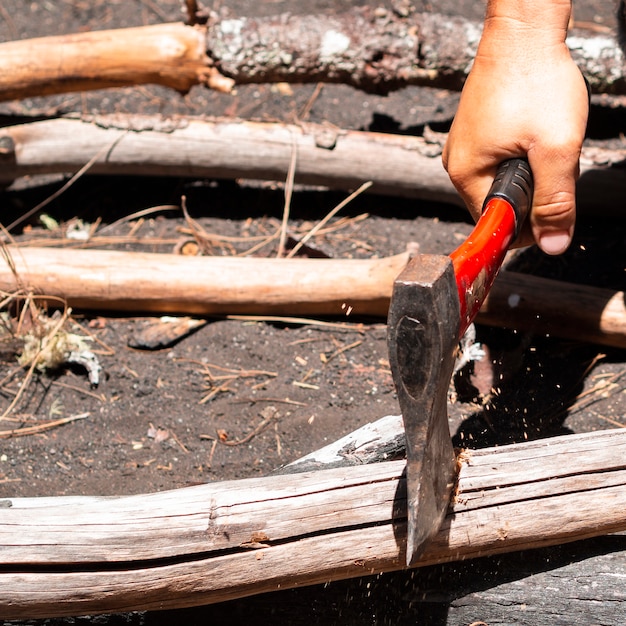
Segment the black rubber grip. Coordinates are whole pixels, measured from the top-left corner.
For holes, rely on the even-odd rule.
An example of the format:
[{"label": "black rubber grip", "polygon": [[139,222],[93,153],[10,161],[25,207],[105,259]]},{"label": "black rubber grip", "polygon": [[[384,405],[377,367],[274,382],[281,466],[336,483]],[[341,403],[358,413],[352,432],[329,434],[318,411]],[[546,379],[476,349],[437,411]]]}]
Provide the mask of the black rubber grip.
[{"label": "black rubber grip", "polygon": [[495,179],[485,200],[484,206],[493,198],[502,198],[509,202],[515,212],[516,220],[515,237],[517,237],[532,205],[534,186],[532,173],[528,161],[520,158],[515,158],[503,162],[499,165]]}]

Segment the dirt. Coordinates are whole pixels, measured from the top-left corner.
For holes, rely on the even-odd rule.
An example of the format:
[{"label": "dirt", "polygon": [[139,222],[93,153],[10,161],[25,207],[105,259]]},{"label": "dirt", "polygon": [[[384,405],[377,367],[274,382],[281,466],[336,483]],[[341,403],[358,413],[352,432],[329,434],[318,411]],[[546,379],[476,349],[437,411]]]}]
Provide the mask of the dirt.
[{"label": "dirt", "polygon": [[[94,389],[79,366],[34,375],[17,406],[0,423],[0,431],[40,425],[51,419],[84,417],[41,433],[0,440],[0,497],[83,494],[103,495],[143,493],[267,473],[379,417],[399,412],[388,365],[384,319],[324,319],[312,323],[213,319],[180,340],[155,351],[133,347],[141,330],[160,321],[144,315],[117,316],[74,310],[72,330],[89,336],[103,370],[101,383]],[[481,391],[471,385],[470,370],[464,369],[450,387],[451,430],[456,443],[473,447],[502,444],[558,434],[625,426],[624,351],[543,336],[478,326],[478,339],[488,348],[494,363],[485,367],[499,382]],[[102,227],[144,208],[176,203],[186,196],[190,213],[207,232],[239,237],[237,244],[214,244],[210,253],[220,255],[246,251],[254,245],[254,236],[275,230],[282,216],[284,197],[281,181],[273,185],[244,182],[84,176],[44,210],[62,225],[75,218]],[[403,251],[410,242],[419,242],[420,252],[449,253],[472,228],[466,213],[452,206],[360,195],[332,222],[334,230],[309,242],[311,253],[339,258],[385,256]],[[312,96],[314,85],[281,91],[269,86],[250,86],[229,97],[199,88],[182,97],[155,86],[67,95],[1,104],[5,124],[19,116],[57,115],[65,113],[124,112],[236,116],[293,121]],[[400,623],[415,616],[401,589],[426,581],[433,568],[415,583],[408,574],[379,578],[369,593],[363,581],[339,584],[325,597],[318,588],[172,614],[133,614],[91,619],[84,623],[156,624],[183,617],[188,624],[228,616],[249,617],[259,611],[294,624],[303,602],[324,623],[368,623]],[[453,117],[459,94],[438,90],[412,88],[384,97],[362,94],[343,86],[325,86],[315,100],[308,119],[348,128],[419,133],[425,124],[444,131]],[[109,2],[1,0],[1,40],[159,22],[180,19],[180,0]],[[624,222],[582,218],[574,245],[565,256],[550,260],[534,249],[518,253],[511,268],[579,283],[624,289]],[[132,219],[106,231],[110,248],[172,252],[187,224],[179,212],[155,212],[142,220]],[[295,187],[289,227],[294,237],[301,236],[344,198],[346,194]],[[55,192],[66,179],[37,178],[19,182],[2,193],[3,223],[8,223]],[[293,2],[240,0],[220,3],[244,15],[296,11],[335,11],[360,2]],[[602,128],[592,139],[621,143],[625,118],[620,101],[595,102],[591,128]],[[13,343],[2,352],[0,410],[6,411],[24,374],[16,364]],[[417,8],[481,18],[483,3],[452,1],[414,3]],[[604,2],[575,2],[577,20],[612,25],[611,7]],[[14,232],[19,241],[41,242],[61,237],[35,217]],[[431,606],[433,624],[446,602]],[[266,246],[258,255],[275,256],[276,247]],[[116,243],[131,232],[133,244]],[[48,620],[47,624],[83,622]]]}]

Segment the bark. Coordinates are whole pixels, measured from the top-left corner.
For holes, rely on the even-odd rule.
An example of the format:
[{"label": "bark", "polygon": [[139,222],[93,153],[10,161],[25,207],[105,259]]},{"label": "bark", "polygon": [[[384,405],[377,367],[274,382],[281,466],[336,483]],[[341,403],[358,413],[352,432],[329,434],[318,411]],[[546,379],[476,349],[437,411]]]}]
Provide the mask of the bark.
[{"label": "bark", "polygon": [[[296,182],[350,191],[367,181],[372,181],[371,192],[385,195],[424,199],[463,205],[441,163],[441,151],[447,135],[427,131],[420,137],[347,130],[311,123],[297,125],[216,119],[212,120],[166,119],[156,117],[115,115],[83,119],[53,119],[5,127],[0,130],[0,180],[8,182],[22,176],[63,172],[76,172],[97,155],[89,173],[218,178],[236,178],[284,181],[295,149],[296,153]],[[583,149],[577,201],[578,209],[604,215],[621,213],[626,184],[623,167],[626,151],[587,147]]]},{"label": "bark", "polygon": [[374,193],[439,200],[460,204],[459,199],[441,163],[442,137],[438,135],[430,139],[359,131],[348,131],[329,126],[309,123],[298,125],[217,119],[213,121],[135,116],[101,116],[90,120],[58,119],[27,123],[0,129],[1,163],[0,177],[8,182],[20,176],[59,172],[75,172],[100,153],[89,173],[218,178],[239,178],[285,181],[294,150],[296,154],[296,182],[352,191],[366,181],[372,181]]},{"label": "bark", "polygon": [[[46,617],[120,611],[174,608],[215,602],[286,588],[403,569],[406,533],[406,497],[402,461],[204,485],[153,494],[110,498],[80,497],[11,499],[0,500],[0,547],[3,563],[0,573],[0,602],[3,618]],[[425,551],[419,566],[564,543],[626,529],[626,464],[626,431],[620,429],[557,438],[478,451],[466,451],[459,459],[459,487],[439,533]]]},{"label": "bark", "polygon": [[[377,316],[386,318],[394,280],[409,259],[408,254],[362,260],[348,259],[290,259],[215,257],[189,257],[171,254],[9,246],[12,264],[0,263],[0,289],[9,292],[26,289],[55,298],[64,298],[72,308],[84,309],[203,315],[228,314],[287,315]],[[623,292],[561,282],[518,273],[501,271],[477,319],[479,323],[523,329],[581,341],[626,348],[626,306]]]},{"label": "bark", "polygon": [[[348,84],[366,91],[384,93],[410,85],[423,85],[460,89],[471,66],[482,28],[480,23],[434,13],[410,13],[406,18],[384,9],[361,7],[340,14],[302,15],[281,14],[263,19],[213,14],[205,27],[173,24],[79,34],[4,43],[0,45],[0,99],[4,100],[29,96],[153,82],[185,92],[196,83],[229,92],[235,84],[271,82],[329,82]],[[623,56],[615,38],[582,32],[571,33],[569,44],[573,55],[595,92],[624,93]]]}]

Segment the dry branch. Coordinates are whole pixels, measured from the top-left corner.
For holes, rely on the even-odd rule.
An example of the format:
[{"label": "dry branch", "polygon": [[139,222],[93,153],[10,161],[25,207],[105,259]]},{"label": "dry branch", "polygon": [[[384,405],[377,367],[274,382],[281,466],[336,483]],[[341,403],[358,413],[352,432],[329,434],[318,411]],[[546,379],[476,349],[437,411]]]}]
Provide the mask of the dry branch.
[{"label": "dry branch", "polygon": [[[402,569],[405,546],[405,506],[404,461],[385,463],[198,486],[161,493],[112,498],[82,497],[7,499],[0,501],[0,548],[3,564],[0,570],[0,609],[4,618],[47,617],[76,614],[182,607],[231,599],[279,589]],[[626,430],[615,430],[557,438],[466,453],[461,464],[458,493],[440,531],[419,563],[424,565],[563,543],[626,529]]]},{"label": "dry branch", "polygon": [[[295,149],[297,153],[296,182],[352,191],[365,181],[371,181],[373,193],[462,204],[441,163],[441,151],[446,135],[416,137],[347,130],[310,123],[297,125],[236,121],[231,119],[199,120],[117,115],[96,117],[90,120],[54,119],[6,127],[0,131],[0,179],[8,182],[22,176],[63,172],[77,172],[99,154],[91,166],[90,173],[217,178],[239,178],[284,181]],[[606,214],[620,210],[626,187],[623,167],[626,151],[587,147],[583,150],[578,195],[578,208]]]},{"label": "dry branch", "polygon": [[[203,84],[227,91],[235,84],[270,82],[326,82],[345,83],[369,91],[386,92],[409,85],[429,85],[460,89],[470,67],[481,32],[481,23],[434,13],[414,13],[402,18],[391,11],[362,7],[334,15],[300,15],[284,14],[261,18],[212,15],[206,27],[169,24],[8,42],[0,45],[0,99],[4,100],[29,96],[154,82],[185,92],[194,84]],[[623,56],[614,38],[581,31],[570,36],[569,43],[573,55],[596,92],[624,93]]]},{"label": "dry branch", "polygon": [[[407,262],[408,253],[376,259],[284,259],[217,257],[189,257],[170,254],[9,246],[13,267],[0,262],[0,289],[10,293],[17,288],[16,272],[22,287],[47,296],[65,299],[72,308],[84,309],[194,314],[320,315],[345,316],[348,309],[353,315],[386,317],[393,281]],[[623,292],[567,283],[511,272],[501,272],[478,317],[479,322],[499,326],[532,330],[561,337],[624,348],[626,344],[626,306]]]}]

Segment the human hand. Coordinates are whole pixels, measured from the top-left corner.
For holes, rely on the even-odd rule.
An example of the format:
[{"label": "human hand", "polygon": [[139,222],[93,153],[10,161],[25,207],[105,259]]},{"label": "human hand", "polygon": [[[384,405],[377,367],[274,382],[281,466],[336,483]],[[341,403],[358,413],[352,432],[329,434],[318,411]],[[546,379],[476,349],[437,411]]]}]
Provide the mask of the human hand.
[{"label": "human hand", "polygon": [[571,242],[575,221],[575,183],[579,173],[579,158],[585,133],[589,102],[586,85],[565,44],[566,22],[562,27],[547,29],[496,17],[486,21],[483,37],[471,72],[467,80],[443,155],[443,161],[452,181],[476,220],[479,215],[499,163],[513,157],[527,157],[534,175],[535,190],[530,219],[516,245],[530,245],[534,240],[547,254],[559,254],[565,251]]}]

